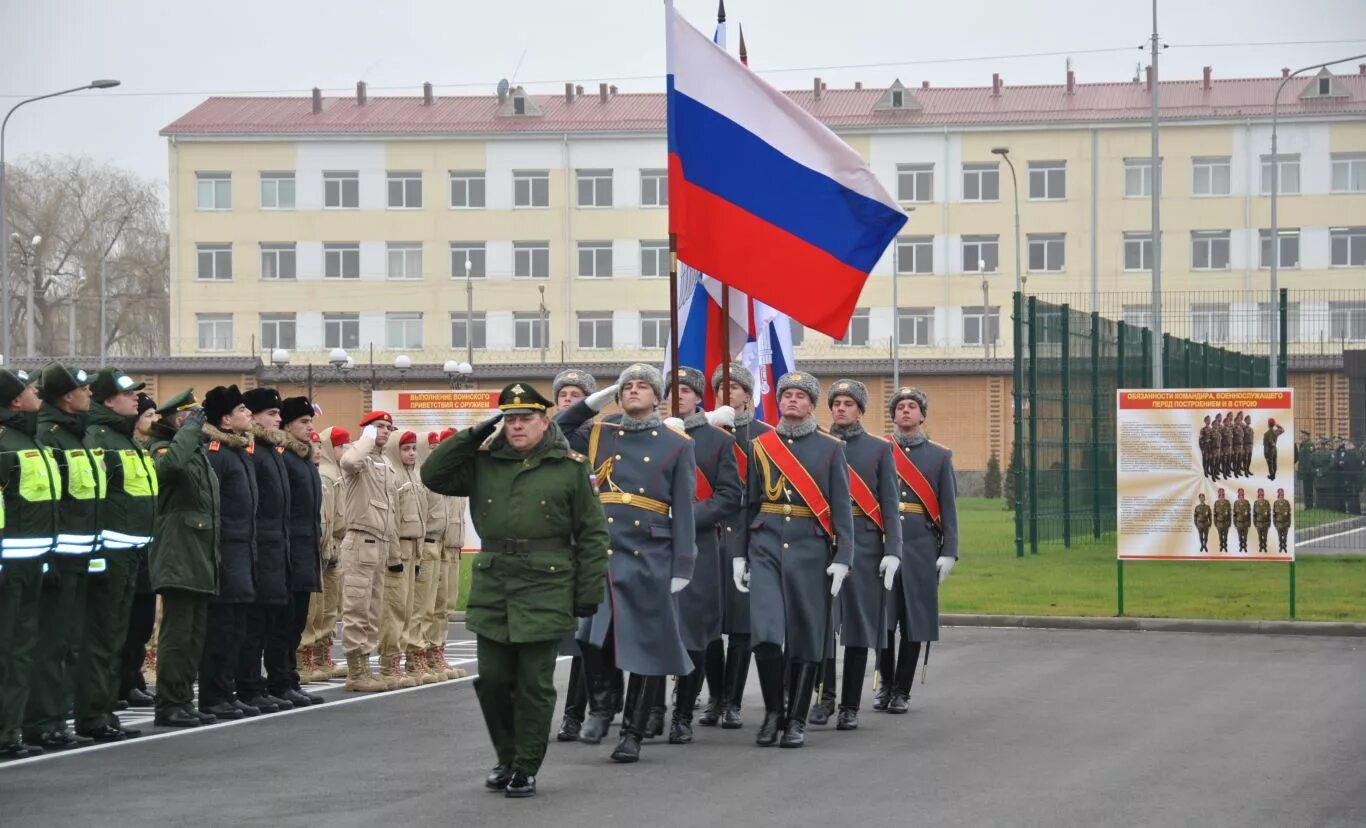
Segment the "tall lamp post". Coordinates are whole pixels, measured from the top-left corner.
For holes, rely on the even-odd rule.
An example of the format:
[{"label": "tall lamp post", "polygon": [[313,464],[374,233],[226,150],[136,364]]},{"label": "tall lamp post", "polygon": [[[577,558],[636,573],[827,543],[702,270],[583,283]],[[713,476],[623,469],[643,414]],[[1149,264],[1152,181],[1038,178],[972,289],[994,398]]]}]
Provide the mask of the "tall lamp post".
[{"label": "tall lamp post", "polygon": [[539,316],[540,358],[541,363],[546,363],[546,353],[548,337],[547,310],[544,300],[545,290],[545,286],[537,286],[540,294]]},{"label": "tall lamp post", "polygon": [[1015,286],[1014,290],[1017,294],[1022,291],[1021,249],[1020,218],[1018,183],[1014,166],[1009,154],[1009,148],[1004,146],[993,147],[991,152],[1001,157],[1007,164],[1011,172],[1014,203]]},{"label": "tall lamp post", "polygon": [[[900,324],[898,286],[899,280],[898,273],[899,265],[894,263],[892,278],[892,300],[893,320],[892,336],[893,388],[900,388],[899,362],[900,358],[900,347],[899,328]],[[908,216],[908,224],[910,216],[915,210],[914,205],[904,208]]]},{"label": "tall lamp post", "polygon": [[9,119],[17,109],[29,103],[91,89],[107,89],[120,85],[120,80],[100,79],[85,85],[25,99],[11,107],[0,124],[0,314],[4,315],[0,323],[0,348],[3,352],[3,360],[7,362],[12,359],[11,324],[11,307],[9,261],[6,195],[5,133]]},{"label": "tall lamp post", "polygon": [[127,223],[131,218],[131,214],[126,214],[120,220],[118,226],[101,256],[99,273],[100,283],[99,334],[100,338],[99,347],[99,364],[102,369],[107,364],[107,298],[106,263],[109,255]]},{"label": "tall lamp post", "polygon": [[18,233],[11,233],[11,239],[19,248],[27,274],[28,284],[26,292],[26,344],[25,348],[26,356],[30,358],[34,357],[36,353],[35,343],[36,337],[34,318],[34,294],[36,289],[37,261],[38,248],[42,241],[42,235],[35,235],[27,245]]}]

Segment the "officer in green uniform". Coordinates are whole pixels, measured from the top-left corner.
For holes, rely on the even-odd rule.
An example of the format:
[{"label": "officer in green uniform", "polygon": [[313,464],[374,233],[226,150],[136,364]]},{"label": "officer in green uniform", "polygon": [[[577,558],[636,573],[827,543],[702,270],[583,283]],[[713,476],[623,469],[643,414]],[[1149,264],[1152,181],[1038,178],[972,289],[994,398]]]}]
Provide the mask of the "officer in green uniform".
[{"label": "officer in green uniform", "polygon": [[1307,431],[1301,430],[1304,438],[1297,448],[1294,460],[1294,472],[1299,481],[1299,488],[1305,501],[1305,509],[1311,509],[1315,507],[1313,483],[1314,475],[1314,445]]},{"label": "officer in green uniform", "polygon": [[50,452],[41,449],[35,440],[36,416],[40,403],[32,385],[36,378],[21,371],[0,370],[0,493],[0,529],[4,529],[0,546],[0,759],[23,758],[43,753],[42,747],[24,743],[19,733],[28,699],[33,657],[39,638],[40,599],[44,572],[55,539],[59,473]]},{"label": "officer in green uniform", "polygon": [[1211,448],[1213,429],[1210,415],[1205,415],[1204,423],[1199,433],[1198,444],[1201,457],[1203,476],[1212,478],[1211,457]]},{"label": "officer in green uniform", "polygon": [[53,362],[43,369],[37,386],[41,402],[36,439],[40,445],[52,449],[60,474],[60,497],[53,557],[44,580],[39,649],[35,655],[30,699],[23,726],[24,740],[48,746],[63,747],[90,742],[89,737],[71,733],[65,724],[68,711],[72,710],[84,629],[85,605],[89,573],[104,574],[107,563],[99,553],[99,505],[105,494],[105,470],[102,451],[88,449],[84,443],[91,397],[87,372]]},{"label": "officer in green uniform", "polygon": [[1271,504],[1266,498],[1264,489],[1259,488],[1257,492],[1257,499],[1253,502],[1252,513],[1253,524],[1258,534],[1259,552],[1263,553],[1267,552],[1266,541],[1271,524]]},{"label": "officer in green uniform", "polygon": [[1198,503],[1195,507],[1193,517],[1195,526],[1200,538],[1200,552],[1208,552],[1208,536],[1212,521],[1212,509],[1206,502],[1206,496],[1202,492],[1198,496]]},{"label": "officer in green uniform", "polygon": [[1237,530],[1240,552],[1247,552],[1248,533],[1251,525],[1251,504],[1246,499],[1244,490],[1240,488],[1237,493],[1237,499],[1233,504],[1232,509],[1234,526]]},{"label": "officer in green uniform", "polygon": [[[553,676],[559,642],[577,627],[575,618],[591,616],[603,600],[609,531],[583,456],[570,450],[567,440],[548,415],[552,405],[528,383],[510,383],[499,396],[499,414],[444,441],[422,465],[422,483],[437,494],[468,497],[473,521],[483,545],[475,565],[465,624],[477,637],[478,678],[473,682],[498,760],[484,784],[513,798],[535,795],[535,778],[546,752],[556,700]],[[498,421],[503,420],[502,432],[494,436]]]},{"label": "officer in green uniform", "polygon": [[1274,419],[1269,419],[1267,429],[1263,437],[1263,452],[1268,468],[1268,478],[1273,481],[1276,475],[1278,450],[1277,441],[1284,432],[1284,428],[1278,425]]},{"label": "officer in green uniform", "polygon": [[1214,524],[1218,534],[1219,542],[1219,552],[1228,552],[1227,542],[1229,529],[1231,525],[1232,511],[1232,504],[1226,498],[1224,489],[1220,488],[1217,492],[1216,500],[1213,506],[1213,516]]},{"label": "officer in green uniform", "polygon": [[1278,551],[1282,553],[1287,552],[1287,539],[1292,519],[1293,508],[1291,504],[1285,497],[1285,490],[1281,487],[1277,492],[1277,498],[1272,506],[1272,516],[1278,539]]}]

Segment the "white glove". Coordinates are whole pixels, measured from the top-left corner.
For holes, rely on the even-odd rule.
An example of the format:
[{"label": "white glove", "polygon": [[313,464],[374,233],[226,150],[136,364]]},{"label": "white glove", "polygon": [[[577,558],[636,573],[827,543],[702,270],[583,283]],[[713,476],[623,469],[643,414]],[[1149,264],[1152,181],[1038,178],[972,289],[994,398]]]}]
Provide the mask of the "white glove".
[{"label": "white glove", "polygon": [[369,439],[373,441],[377,439],[377,428],[373,425],[367,425],[361,431],[362,439]]},{"label": "white glove", "polygon": [[883,556],[880,560],[878,570],[879,574],[883,577],[884,589],[889,590],[893,589],[895,575],[898,571],[901,563],[900,559],[893,556]]},{"label": "white glove", "polygon": [[941,584],[946,581],[957,562],[957,558],[946,556],[939,556],[936,562],[936,568],[938,575],[938,583]]},{"label": "white glove", "polygon": [[686,578],[672,577],[670,583],[671,594],[676,594],[686,588],[690,581],[690,580]]},{"label": "white glove", "polygon": [[620,386],[615,384],[589,395],[585,399],[585,403],[593,412],[598,413],[610,402],[614,400]]},{"label": "white glove", "polygon": [[664,425],[680,433],[686,433],[685,423],[682,419],[675,417],[669,417],[663,420]]},{"label": "white glove", "polygon": [[733,427],[736,412],[734,408],[728,405],[723,405],[710,412],[706,412],[706,419],[710,425],[721,427]]},{"label": "white glove", "polygon": [[735,558],[732,562],[733,581],[737,590],[742,593],[747,593],[750,591],[747,585],[748,577],[748,568],[747,561],[742,558]]},{"label": "white glove", "polygon": [[848,575],[850,569],[849,565],[840,563],[833,563],[826,569],[826,574],[832,576],[831,593],[832,597],[837,596],[845,579]]}]

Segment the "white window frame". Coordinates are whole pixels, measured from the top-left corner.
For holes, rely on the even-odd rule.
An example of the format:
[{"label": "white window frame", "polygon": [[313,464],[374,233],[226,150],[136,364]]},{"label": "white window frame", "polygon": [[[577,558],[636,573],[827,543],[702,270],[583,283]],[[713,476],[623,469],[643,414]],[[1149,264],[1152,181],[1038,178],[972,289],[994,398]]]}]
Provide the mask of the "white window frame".
[{"label": "white window frame", "polygon": [[898,309],[895,322],[897,326],[899,346],[930,347],[934,345],[935,307],[909,307]]},{"label": "white window frame", "polygon": [[[1279,303],[1259,302],[1257,305],[1255,322],[1258,342],[1269,342],[1272,338],[1272,330],[1279,331]],[[1286,309],[1286,342],[1303,342],[1301,303],[1288,301]]]},{"label": "white window frame", "polygon": [[1191,326],[1191,340],[1196,342],[1225,343],[1229,341],[1231,330],[1231,311],[1228,303],[1197,303],[1190,306]]},{"label": "white window frame", "polygon": [[294,171],[280,171],[276,172],[264,171],[260,173],[260,187],[259,196],[261,210],[295,210],[297,205],[297,190],[296,177]]},{"label": "white window frame", "polygon": [[667,348],[670,342],[670,317],[668,311],[641,311],[640,316],[640,342],[642,348],[660,350]]},{"label": "white window frame", "polygon": [[323,209],[328,210],[350,210],[359,209],[359,171],[326,171],[322,172],[323,180]]},{"label": "white window frame", "polygon": [[[1225,271],[1231,268],[1231,231],[1225,230],[1212,231],[1208,230],[1197,230],[1191,232],[1191,270],[1196,271]],[[1222,252],[1223,266],[1215,266],[1216,253],[1222,244]],[[1201,246],[1205,248],[1204,254],[1206,265],[1199,264]]]},{"label": "white window frame", "polygon": [[1329,301],[1330,330],[1329,338],[1336,341],[1358,342],[1366,341],[1366,302],[1354,301]]},{"label": "white window frame", "polygon": [[[1151,231],[1138,231],[1136,232],[1124,232],[1123,237],[1123,271],[1128,272],[1150,272],[1153,264],[1153,239]],[[1138,266],[1131,266],[1130,257],[1131,251],[1137,252]]]},{"label": "white window frame", "polygon": [[613,315],[611,311],[579,311],[576,316],[577,338],[578,348],[582,350],[613,350]]},{"label": "white window frame", "polygon": [[466,278],[464,263],[467,255],[471,265],[469,279],[482,279],[487,277],[487,254],[485,242],[462,241],[450,243],[451,263],[451,278],[462,280]]},{"label": "white window frame", "polygon": [[909,163],[897,165],[897,200],[902,203],[929,203],[933,201],[934,189],[934,163]]},{"label": "white window frame", "polygon": [[869,307],[855,308],[844,338],[832,342],[837,347],[848,347],[853,348],[868,347],[871,341],[870,334],[871,313]]},{"label": "white window frame", "polygon": [[[297,316],[294,312],[278,313],[263,313],[259,313],[260,339],[260,346],[263,351],[267,351],[279,348],[292,351],[297,349]],[[288,339],[282,338],[282,334],[286,329],[288,333]],[[267,336],[268,329],[272,332],[272,336]]]},{"label": "white window frame", "polygon": [[[1029,161],[1027,174],[1028,182],[1028,201],[1061,201],[1066,199],[1066,161]],[[1036,180],[1041,186],[1042,195],[1035,195]]]},{"label": "white window frame", "polygon": [[1334,153],[1330,155],[1331,162],[1330,191],[1334,193],[1366,193],[1366,152],[1351,152],[1349,153]]},{"label": "white window frame", "polygon": [[668,240],[644,240],[640,242],[641,256],[641,278],[668,278],[670,256]]},{"label": "white window frame", "polygon": [[[1302,180],[1301,176],[1302,172],[1300,154],[1277,153],[1279,169],[1277,187],[1278,196],[1283,195],[1297,195],[1301,193]],[[1260,162],[1260,195],[1269,196],[1271,191],[1271,154],[1261,156]]]},{"label": "white window frame", "polygon": [[293,242],[262,242],[260,245],[261,279],[265,281],[297,281],[297,244]]},{"label": "white window frame", "polygon": [[[1027,270],[1031,273],[1062,273],[1066,271],[1066,233],[1040,233],[1027,235]],[[1035,269],[1033,254],[1036,247],[1043,247],[1043,267]],[[1054,245],[1059,245],[1058,267],[1049,267],[1050,253]]]},{"label": "white window frame", "polygon": [[[1153,185],[1151,157],[1123,158],[1124,170],[1124,198],[1151,198]],[[1158,176],[1162,176],[1165,163],[1164,159],[1158,159]],[[1137,190],[1133,185],[1137,184]]]},{"label": "white window frame", "polygon": [[[1330,268],[1366,268],[1366,226],[1338,227],[1330,228]],[[1344,254],[1339,261],[1339,251]]]},{"label": "white window frame", "polygon": [[388,171],[386,175],[386,201],[387,209],[394,210],[417,210],[423,207],[423,177],[421,171]]},{"label": "white window frame", "polygon": [[473,348],[481,350],[487,348],[487,321],[485,312],[479,311],[468,314],[462,311],[450,311],[450,346],[452,350],[466,349],[468,347],[466,339],[466,327],[472,327],[474,334]]},{"label": "white window frame", "polygon": [[360,315],[356,312],[324,312],[323,317],[324,349],[341,348],[347,350],[360,348]]},{"label": "white window frame", "polygon": [[[962,338],[964,346],[968,346],[1000,343],[1000,306],[963,306],[962,311]],[[969,338],[969,324],[976,324],[976,338]],[[983,335],[991,336],[989,340],[983,341]]]},{"label": "white window frame", "polygon": [[894,258],[895,262],[895,273],[899,275],[925,275],[933,273],[933,236],[901,236],[896,239]]},{"label": "white window frame", "polygon": [[545,209],[549,207],[549,172],[545,170],[522,170],[513,172],[513,209]]},{"label": "white window frame", "polygon": [[[233,267],[232,256],[233,248],[231,243],[197,243],[196,248],[196,281],[215,282],[231,281],[233,277]],[[210,273],[205,273],[206,255]]]},{"label": "white window frame", "polygon": [[521,241],[513,243],[514,264],[513,279],[548,279],[550,258],[549,251],[549,243],[545,241]]},{"label": "white window frame", "polygon": [[419,311],[385,312],[385,348],[391,350],[421,350],[423,346],[423,314]]},{"label": "white window frame", "polygon": [[[1000,200],[1000,163],[964,163],[962,172],[963,182],[962,201],[967,202],[996,202]],[[996,194],[994,198],[982,198],[986,181],[995,178],[995,186]],[[974,186],[977,192],[975,197],[969,195],[969,178],[976,180]]]},{"label": "white window frame", "polygon": [[542,321],[540,311],[534,312],[514,312],[514,348],[520,350],[540,349],[543,342],[548,348],[549,314]]},{"label": "white window frame", "polygon": [[1199,198],[1230,196],[1231,192],[1231,158],[1227,156],[1192,157],[1192,196]]},{"label": "white window frame", "polygon": [[487,184],[485,171],[470,171],[452,170],[449,174],[449,205],[451,209],[486,209]]},{"label": "white window frame", "polygon": [[575,189],[576,195],[576,206],[580,208],[609,208],[613,206],[614,194],[613,170],[609,168],[593,168],[591,169],[577,169]]},{"label": "white window frame", "polygon": [[[963,268],[965,273],[994,273],[999,271],[1000,261],[1000,250],[999,235],[964,235],[961,241]],[[988,265],[985,270],[980,266],[983,261]],[[990,251],[990,256],[985,255]]]},{"label": "white window frame", "polygon": [[423,246],[421,242],[387,242],[386,247],[386,275],[388,280],[400,280],[407,281],[423,279]]},{"label": "white window frame", "polygon": [[229,352],[233,350],[233,315],[229,313],[196,313],[197,352]]},{"label": "white window frame", "polygon": [[328,280],[358,280],[360,276],[360,244],[353,242],[337,242],[333,243],[325,243],[323,254],[324,264],[323,279]]},{"label": "white window frame", "polygon": [[613,246],[611,241],[579,241],[577,245],[576,257],[577,261],[577,278],[608,279],[613,277]]},{"label": "white window frame", "polygon": [[225,172],[204,171],[196,173],[196,210],[201,211],[230,211],[232,207],[232,184],[231,173]]},{"label": "white window frame", "polygon": [[[1296,228],[1278,228],[1278,238],[1275,245],[1278,257],[1278,270],[1293,269],[1299,269],[1302,254],[1300,229]],[[1268,258],[1271,246],[1271,230],[1262,228],[1259,232],[1259,269],[1269,269],[1270,265]],[[1287,244],[1293,242],[1293,263],[1287,263],[1286,250]]]},{"label": "white window frame", "polygon": [[642,169],[640,173],[641,179],[641,193],[640,202],[642,207],[667,207],[669,203],[668,182],[667,169]]},{"label": "white window frame", "polygon": [[1152,304],[1142,304],[1140,305],[1123,305],[1121,319],[1129,327],[1152,329],[1154,320]]}]

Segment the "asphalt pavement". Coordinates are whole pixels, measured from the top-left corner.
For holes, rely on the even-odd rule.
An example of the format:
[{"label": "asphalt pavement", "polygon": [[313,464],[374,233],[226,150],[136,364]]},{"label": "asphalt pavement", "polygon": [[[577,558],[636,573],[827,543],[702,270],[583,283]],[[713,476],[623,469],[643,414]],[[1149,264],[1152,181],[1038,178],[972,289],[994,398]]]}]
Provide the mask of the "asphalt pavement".
[{"label": "asphalt pavement", "polygon": [[916,683],[909,716],[863,713],[863,728],[850,734],[815,727],[800,751],[753,746],[760,706],[756,679],[750,678],[743,731],[700,728],[690,747],[648,742],[638,766],[619,766],[607,759],[616,733],[599,746],[551,743],[535,800],[511,800],[482,791],[482,778],[493,761],[468,679],[369,697],[326,691],[336,701],[301,711],[169,735],[155,733],[118,745],[0,766],[0,825],[123,826],[556,826],[833,826],[938,825],[1047,826],[1358,826],[1366,824],[1366,646],[1360,638],[946,627],[944,640],[932,649],[928,684]]}]

